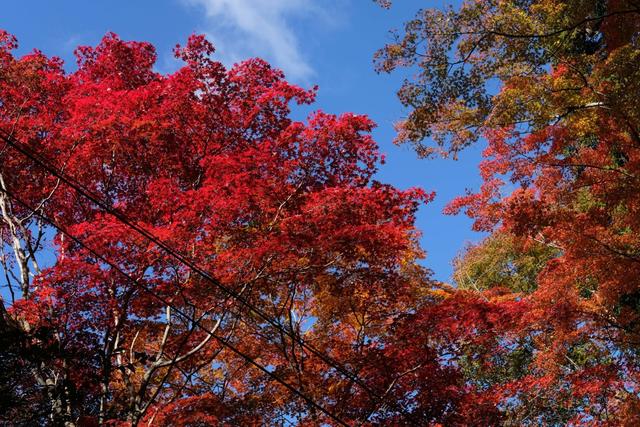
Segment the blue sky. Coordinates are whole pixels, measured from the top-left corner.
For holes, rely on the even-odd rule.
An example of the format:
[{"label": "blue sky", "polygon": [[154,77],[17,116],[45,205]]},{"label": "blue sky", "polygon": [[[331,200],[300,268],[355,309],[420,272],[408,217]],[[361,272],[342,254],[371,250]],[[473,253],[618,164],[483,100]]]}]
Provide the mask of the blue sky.
[{"label": "blue sky", "polygon": [[[468,188],[476,189],[480,183],[477,169],[481,147],[473,147],[462,153],[459,160],[419,160],[409,146],[393,146],[393,123],[403,116],[404,112],[395,95],[404,75],[378,75],[373,71],[372,54],[390,39],[388,30],[400,27],[419,7],[440,6],[451,2],[442,1],[397,0],[391,10],[384,10],[369,0],[119,0],[104,1],[70,0],[62,1],[37,0],[26,2],[9,2],[3,6],[0,27],[16,35],[20,44],[19,54],[36,48],[64,59],[69,69],[74,67],[73,50],[78,45],[95,45],[106,32],[113,31],[124,39],[150,41],[156,46],[158,53],[157,70],[170,73],[178,66],[171,53],[176,43],[184,43],[191,33],[206,33],[217,47],[217,58],[228,64],[252,56],[263,57],[284,70],[290,80],[304,86],[319,85],[318,100],[311,108],[337,114],[349,111],[370,116],[378,125],[374,135],[387,159],[376,178],[401,188],[416,187],[436,191],[436,201],[420,209],[417,226],[423,232],[422,245],[428,252],[425,264],[434,270],[437,279],[450,280],[451,260],[467,242],[480,240],[481,235],[471,232],[471,221],[463,216],[444,216],[441,211],[447,202]],[[296,115],[306,115],[307,111],[298,111]]]}]

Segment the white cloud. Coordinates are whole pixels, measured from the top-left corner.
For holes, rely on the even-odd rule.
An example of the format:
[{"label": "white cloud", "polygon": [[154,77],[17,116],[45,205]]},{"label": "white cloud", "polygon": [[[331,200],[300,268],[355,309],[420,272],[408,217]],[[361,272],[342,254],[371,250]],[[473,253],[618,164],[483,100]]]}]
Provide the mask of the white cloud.
[{"label": "white cloud", "polygon": [[264,58],[283,70],[291,79],[306,82],[315,72],[301,50],[301,44],[292,25],[294,19],[301,23],[311,24],[315,21],[329,21],[328,13],[319,7],[311,0],[184,0],[189,4],[202,7],[205,11],[207,22],[207,32],[216,47],[218,55],[227,65],[254,56],[258,56]]}]

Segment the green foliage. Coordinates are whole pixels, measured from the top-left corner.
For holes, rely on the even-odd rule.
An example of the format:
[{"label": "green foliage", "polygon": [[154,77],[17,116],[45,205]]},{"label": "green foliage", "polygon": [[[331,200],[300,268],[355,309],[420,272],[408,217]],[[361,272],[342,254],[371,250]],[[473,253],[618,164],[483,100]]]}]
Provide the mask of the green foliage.
[{"label": "green foliage", "polygon": [[478,244],[469,246],[454,261],[454,268],[453,279],[459,288],[482,291],[497,287],[507,288],[514,292],[529,294],[537,288],[536,278],[549,260],[559,254],[559,250],[551,246],[531,240],[524,241],[511,234],[498,232],[491,235]]}]

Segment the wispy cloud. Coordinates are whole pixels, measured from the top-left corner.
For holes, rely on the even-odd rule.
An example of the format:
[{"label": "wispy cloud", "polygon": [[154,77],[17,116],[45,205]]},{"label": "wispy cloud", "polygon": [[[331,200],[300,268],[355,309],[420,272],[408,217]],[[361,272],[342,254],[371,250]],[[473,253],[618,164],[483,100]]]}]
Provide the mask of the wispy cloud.
[{"label": "wispy cloud", "polygon": [[202,7],[206,16],[206,31],[216,46],[218,53],[224,62],[233,63],[251,56],[263,57],[284,70],[287,76],[295,80],[306,81],[315,74],[309,61],[302,51],[301,44],[294,28],[294,21],[299,25],[309,25],[315,21],[330,21],[329,14],[312,0],[182,0],[191,5]]}]

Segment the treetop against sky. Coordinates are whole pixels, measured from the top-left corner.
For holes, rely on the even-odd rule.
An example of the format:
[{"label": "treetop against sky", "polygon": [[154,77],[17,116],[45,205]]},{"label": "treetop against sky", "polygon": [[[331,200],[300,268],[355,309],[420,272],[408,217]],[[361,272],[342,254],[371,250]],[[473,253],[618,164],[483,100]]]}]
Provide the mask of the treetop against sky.
[{"label": "treetop against sky", "polygon": [[[192,33],[205,33],[216,47],[214,57],[228,65],[239,60],[255,56],[262,57],[284,70],[288,79],[308,88],[317,84],[319,89],[314,107],[335,113],[352,112],[369,115],[376,124],[373,134],[386,160],[377,173],[379,179],[402,188],[421,187],[428,191],[436,191],[437,196],[433,203],[419,209],[418,226],[424,236],[420,242],[428,254],[425,264],[432,268],[439,279],[450,280],[452,259],[468,242],[477,240],[483,235],[470,231],[470,222],[465,216],[442,216],[442,210],[449,201],[469,188],[477,188],[480,183],[476,165],[480,158],[481,146],[473,147],[461,155],[460,161],[435,160],[427,164],[420,161],[408,147],[398,147],[391,144],[395,137],[394,124],[406,113],[394,94],[401,84],[401,76],[377,74],[371,65],[374,52],[392,39],[387,30],[401,27],[423,3],[419,1],[400,2],[388,11],[366,1],[341,0],[313,1],[308,0],[240,1],[213,0],[117,1],[108,3],[73,1],[56,4],[40,0],[37,8],[20,1],[8,5],[0,18],[0,26],[18,37],[20,54],[36,48],[49,55],[61,56],[70,71],[75,67],[74,49],[79,45],[95,45],[110,30],[125,39],[149,41],[156,47],[158,58],[155,68],[161,72],[171,72],[179,66],[171,53],[175,43],[184,42]],[[304,118],[311,110],[303,106],[292,109],[295,118]]]}]

